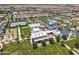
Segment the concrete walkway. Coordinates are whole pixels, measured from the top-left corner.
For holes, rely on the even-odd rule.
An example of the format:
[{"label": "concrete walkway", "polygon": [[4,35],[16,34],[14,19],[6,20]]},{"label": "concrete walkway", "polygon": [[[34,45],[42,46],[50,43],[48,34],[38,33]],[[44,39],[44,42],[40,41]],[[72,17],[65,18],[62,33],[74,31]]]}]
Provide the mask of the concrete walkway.
[{"label": "concrete walkway", "polygon": [[21,38],[21,36],[20,27],[18,27],[18,31],[19,41],[24,39]]},{"label": "concrete walkway", "polygon": [[67,49],[72,50],[72,51],[75,55],[79,55],[77,53],[66,44],[64,44]]}]

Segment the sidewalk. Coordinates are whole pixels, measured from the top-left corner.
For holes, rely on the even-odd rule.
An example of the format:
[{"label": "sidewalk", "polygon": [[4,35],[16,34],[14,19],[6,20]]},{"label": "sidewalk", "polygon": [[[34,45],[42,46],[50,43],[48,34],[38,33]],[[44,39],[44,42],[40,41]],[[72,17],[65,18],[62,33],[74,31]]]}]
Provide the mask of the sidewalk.
[{"label": "sidewalk", "polygon": [[77,53],[66,44],[64,44],[67,49],[72,50],[72,51],[75,55],[79,55]]}]

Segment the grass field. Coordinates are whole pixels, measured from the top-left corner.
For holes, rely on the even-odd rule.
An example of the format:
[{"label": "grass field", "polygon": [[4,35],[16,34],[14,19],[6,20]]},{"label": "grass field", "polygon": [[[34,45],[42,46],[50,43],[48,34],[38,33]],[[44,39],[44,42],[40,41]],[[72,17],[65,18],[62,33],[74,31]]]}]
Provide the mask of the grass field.
[{"label": "grass field", "polygon": [[79,39],[72,39],[74,40],[67,41],[66,44],[70,46],[72,48],[76,47],[75,46],[75,43],[79,43]]},{"label": "grass field", "polygon": [[31,34],[31,32],[29,28],[21,28],[21,33],[23,37],[29,37]]},{"label": "grass field", "polygon": [[51,44],[44,46],[38,47],[40,48],[34,49],[32,48],[29,40],[26,40],[26,41],[18,43],[19,44],[15,43],[4,45],[3,53],[4,52],[8,52],[10,54],[19,54],[23,55],[21,54],[28,55],[49,55],[47,54],[52,55],[69,55],[70,54],[68,49],[66,49],[66,48],[61,46],[60,43]]}]

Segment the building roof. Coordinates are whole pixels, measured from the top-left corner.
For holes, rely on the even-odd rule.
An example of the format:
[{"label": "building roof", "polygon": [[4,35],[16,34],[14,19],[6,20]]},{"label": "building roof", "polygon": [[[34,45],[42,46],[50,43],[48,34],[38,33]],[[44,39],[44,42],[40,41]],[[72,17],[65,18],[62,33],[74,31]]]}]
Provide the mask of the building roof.
[{"label": "building roof", "polygon": [[57,29],[53,29],[55,30],[47,30],[46,33],[52,33],[57,36],[57,35],[61,35],[61,32]]},{"label": "building roof", "polygon": [[26,23],[24,22],[13,22],[13,24],[12,22],[10,26],[12,27],[16,27],[18,25],[26,25]]},{"label": "building roof", "polygon": [[63,33],[62,34],[62,35],[66,35],[68,38],[70,31],[63,30],[59,32]]},{"label": "building roof", "polygon": [[37,27],[38,28],[32,28],[32,32],[37,32],[41,30]]},{"label": "building roof", "polygon": [[40,32],[35,32],[31,33],[31,37],[29,38],[38,38],[43,36],[47,36],[47,33],[43,31],[38,31]]},{"label": "building roof", "polygon": [[49,21],[51,21],[51,19],[46,19]]},{"label": "building roof", "polygon": [[54,29],[53,26],[49,25],[47,25],[47,29],[49,30],[53,30]]},{"label": "building roof", "polygon": [[7,23],[7,20],[5,20],[1,22],[0,25],[0,35],[3,31],[3,30],[5,27]]},{"label": "building roof", "polygon": [[36,27],[40,27],[40,24],[38,23],[34,23],[36,24],[30,24],[29,26],[32,28]]},{"label": "building roof", "polygon": [[19,13],[17,13],[17,12],[13,12],[14,15]]}]

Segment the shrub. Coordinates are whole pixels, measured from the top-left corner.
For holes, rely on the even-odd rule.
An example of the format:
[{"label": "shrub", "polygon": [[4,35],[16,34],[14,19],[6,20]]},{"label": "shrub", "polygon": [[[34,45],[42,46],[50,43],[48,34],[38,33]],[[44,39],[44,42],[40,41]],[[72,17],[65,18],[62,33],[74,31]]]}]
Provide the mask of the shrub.
[{"label": "shrub", "polygon": [[75,43],[75,47],[78,48],[79,48],[79,43]]},{"label": "shrub", "polygon": [[64,35],[61,37],[65,40],[67,40],[67,39],[66,35]]},{"label": "shrub", "polygon": [[19,39],[17,38],[16,37],[16,42],[19,43]]},{"label": "shrub", "polygon": [[73,54],[72,50],[69,50],[69,53],[73,55]]},{"label": "shrub", "polygon": [[65,47],[64,43],[61,43],[61,46]]},{"label": "shrub", "polygon": [[57,36],[56,38],[57,42],[60,42],[60,36]]},{"label": "shrub", "polygon": [[47,46],[46,45],[45,41],[41,41],[43,46]]},{"label": "shrub", "polygon": [[63,40],[61,43],[61,46],[65,47],[64,42]]},{"label": "shrub", "polygon": [[53,39],[54,38],[50,38],[49,40],[50,44],[54,44],[55,43]]},{"label": "shrub", "polygon": [[0,49],[0,52],[4,51],[3,50],[3,49],[4,48]]},{"label": "shrub", "polygon": [[36,43],[33,43],[33,47],[34,49],[38,48]]}]

